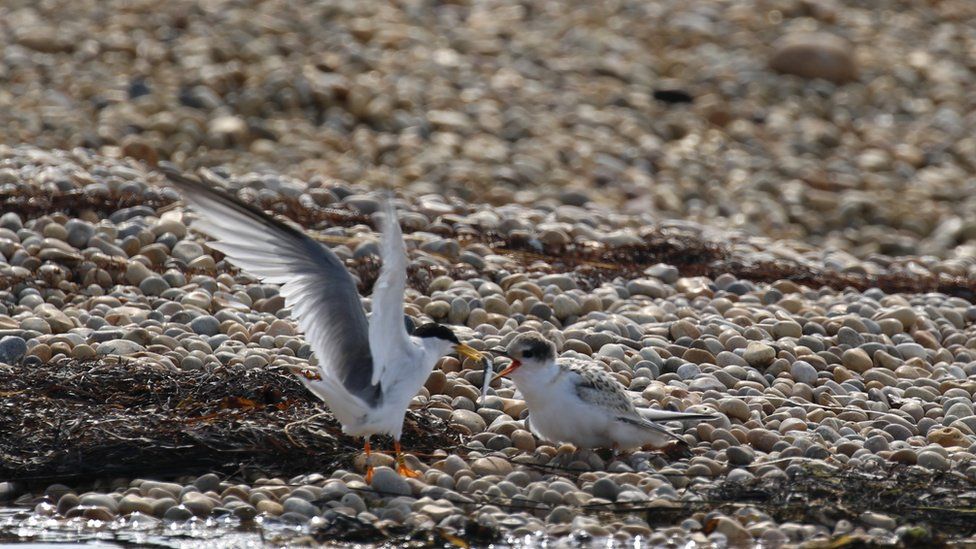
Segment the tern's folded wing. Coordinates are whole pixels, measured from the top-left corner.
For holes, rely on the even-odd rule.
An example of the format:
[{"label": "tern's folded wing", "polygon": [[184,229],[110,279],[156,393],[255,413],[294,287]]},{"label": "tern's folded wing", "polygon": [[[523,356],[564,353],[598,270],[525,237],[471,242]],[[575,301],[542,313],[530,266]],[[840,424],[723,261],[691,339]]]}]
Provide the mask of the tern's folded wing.
[{"label": "tern's folded wing", "polygon": [[623,386],[608,373],[602,370],[597,366],[581,360],[561,358],[558,362],[564,375],[568,375],[575,387],[577,396],[583,401],[591,405],[603,408],[614,413],[631,416],[636,413],[633,403]]},{"label": "tern's folded wing", "polygon": [[714,419],[718,416],[709,413],[683,412],[664,410],[649,408],[641,408],[637,410],[641,417],[650,421],[674,421],[697,420],[709,420]]},{"label": "tern's folded wing", "polygon": [[665,427],[658,422],[693,420],[706,420],[715,419],[715,415],[704,413],[697,413],[679,412],[655,409],[636,409],[637,414],[628,414],[617,418],[617,419],[643,428],[649,430],[663,433],[676,440],[683,441],[684,439],[672,433]]},{"label": "tern's folded wing", "polygon": [[373,383],[373,361],[369,346],[367,321],[354,280],[336,255],[298,230],[274,219],[260,210],[206,184],[187,177],[172,169],[163,168],[163,172],[182,193],[186,201],[200,217],[193,226],[216,240],[209,246],[226,254],[231,263],[266,282],[282,285],[281,293],[308,339],[319,361],[322,375],[338,381],[349,392],[371,406],[376,404],[381,396],[380,386]]},{"label": "tern's folded wing", "polygon": [[618,421],[632,425],[646,430],[660,433],[675,440],[682,441],[685,440],[670,431],[665,427],[652,421],[646,420],[639,416],[627,415],[623,415],[616,418]]}]

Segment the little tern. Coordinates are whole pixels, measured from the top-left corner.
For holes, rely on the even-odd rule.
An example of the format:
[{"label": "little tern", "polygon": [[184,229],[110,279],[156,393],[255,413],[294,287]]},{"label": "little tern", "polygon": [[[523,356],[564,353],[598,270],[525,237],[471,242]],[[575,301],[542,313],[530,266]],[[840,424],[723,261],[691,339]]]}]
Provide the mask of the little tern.
[{"label": "little tern", "polygon": [[625,388],[608,373],[591,361],[565,357],[557,360],[555,345],[536,332],[526,332],[515,337],[503,352],[513,361],[494,377],[510,376],[523,396],[529,411],[529,427],[538,437],[555,442],[570,443],[579,448],[610,448],[616,451],[626,451],[648,445],[660,448],[671,440],[686,442],[658,422],[715,419],[711,414],[677,412],[653,409],[637,409]]},{"label": "little tern", "polygon": [[[166,166],[163,171],[199,217],[192,226],[215,240],[207,245],[225,254],[231,263],[266,283],[281,284],[281,293],[318,359],[318,371],[313,375],[297,375],[298,379],[329,407],[347,435],[364,437],[364,449],[369,464],[371,434],[385,434],[393,436],[397,470],[404,476],[419,476],[405,464],[400,442],[404,416],[411,401],[427,379],[439,358],[453,350],[479,361],[485,356],[462,342],[448,326],[431,323],[419,326],[409,335],[404,324],[407,255],[404,240],[391,201],[386,201],[381,223],[381,270],[373,291],[371,317],[367,320],[354,279],[334,253],[301,231],[275,219],[255,207]],[[372,468],[367,469],[367,482],[371,479]]]}]

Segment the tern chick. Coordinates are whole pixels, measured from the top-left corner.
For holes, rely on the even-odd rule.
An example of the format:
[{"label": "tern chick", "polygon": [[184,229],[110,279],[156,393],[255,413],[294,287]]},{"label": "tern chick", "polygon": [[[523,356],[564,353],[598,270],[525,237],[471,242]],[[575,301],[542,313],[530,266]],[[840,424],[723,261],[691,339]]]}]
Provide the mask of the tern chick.
[{"label": "tern chick", "polygon": [[504,353],[513,360],[509,366],[495,376],[509,376],[522,394],[528,407],[530,428],[537,436],[550,441],[572,444],[578,448],[610,448],[616,451],[626,451],[649,445],[659,448],[674,440],[684,443],[683,439],[672,433],[659,422],[715,419],[711,414],[677,412],[653,409],[637,409],[623,386],[593,361],[570,358],[556,359],[556,347],[539,333],[529,332],[518,335],[507,347]]}]

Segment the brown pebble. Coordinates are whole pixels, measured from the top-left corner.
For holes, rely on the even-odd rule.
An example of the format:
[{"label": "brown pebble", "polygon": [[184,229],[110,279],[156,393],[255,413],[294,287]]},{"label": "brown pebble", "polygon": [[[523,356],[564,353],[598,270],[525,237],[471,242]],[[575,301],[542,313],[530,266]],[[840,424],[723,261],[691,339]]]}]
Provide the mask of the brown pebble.
[{"label": "brown pebble", "polygon": [[272,500],[264,500],[258,502],[256,506],[258,513],[264,513],[273,516],[280,516],[284,511],[282,505]]},{"label": "brown pebble", "polygon": [[534,436],[528,431],[521,429],[516,429],[511,435],[512,442],[515,447],[524,452],[533,452],[536,447],[536,442]]},{"label": "brown pebble", "polygon": [[53,353],[52,349],[48,344],[40,343],[28,350],[27,355],[30,356],[35,356],[45,363],[51,360]]},{"label": "brown pebble", "polygon": [[872,360],[865,351],[859,348],[845,350],[842,356],[842,362],[843,366],[855,372],[862,374],[873,367],[873,362]]},{"label": "brown pebble", "polygon": [[476,459],[471,465],[471,469],[477,474],[483,476],[488,475],[506,475],[514,470],[510,462],[500,457],[494,456]]},{"label": "brown pebble", "polygon": [[915,450],[908,448],[903,448],[892,453],[889,458],[893,462],[910,465],[915,465],[917,462],[917,455]]},{"label": "brown pebble", "polygon": [[926,438],[929,442],[937,444],[944,447],[969,447],[969,442],[966,436],[958,429],[954,427],[941,427],[943,428],[933,429],[929,431]]},{"label": "brown pebble", "polygon": [[57,505],[57,513],[63,516],[71,509],[79,505],[80,499],[76,494],[70,492],[61,496]]},{"label": "brown pebble", "polygon": [[839,36],[822,32],[798,32],[786,36],[774,44],[774,51],[769,63],[770,68],[781,73],[796,75],[808,79],[823,79],[842,84],[858,78],[851,44]]},{"label": "brown pebble", "polygon": [[457,358],[453,357],[443,357],[438,363],[436,368],[446,373],[453,372],[460,372],[461,368],[461,363]]},{"label": "brown pebble", "polygon": [[447,377],[443,371],[436,369],[434,369],[429,376],[425,384],[425,388],[427,389],[430,395],[438,394],[442,394],[447,384]]}]

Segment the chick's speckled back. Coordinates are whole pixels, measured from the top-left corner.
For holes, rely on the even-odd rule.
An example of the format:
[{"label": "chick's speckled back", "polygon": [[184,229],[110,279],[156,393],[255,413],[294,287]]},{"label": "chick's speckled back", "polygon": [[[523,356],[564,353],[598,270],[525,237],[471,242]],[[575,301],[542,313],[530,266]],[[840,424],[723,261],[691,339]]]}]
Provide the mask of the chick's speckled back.
[{"label": "chick's speckled back", "polygon": [[560,358],[557,362],[564,375],[571,376],[576,387],[576,391],[580,399],[592,405],[601,407],[626,416],[637,416],[637,411],[625,388],[608,373],[592,362],[573,358]]}]

